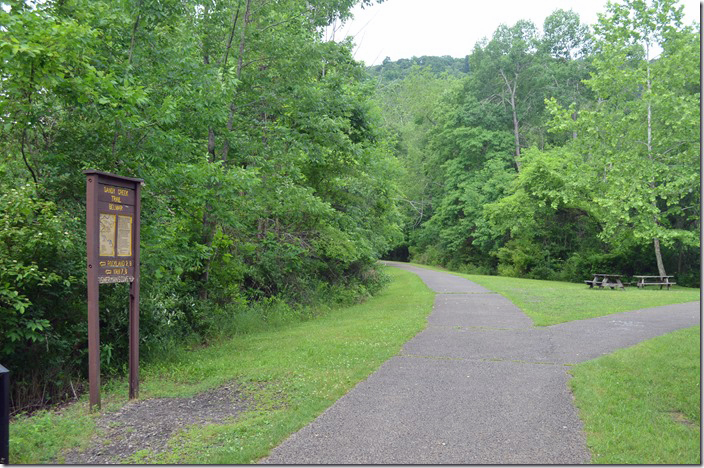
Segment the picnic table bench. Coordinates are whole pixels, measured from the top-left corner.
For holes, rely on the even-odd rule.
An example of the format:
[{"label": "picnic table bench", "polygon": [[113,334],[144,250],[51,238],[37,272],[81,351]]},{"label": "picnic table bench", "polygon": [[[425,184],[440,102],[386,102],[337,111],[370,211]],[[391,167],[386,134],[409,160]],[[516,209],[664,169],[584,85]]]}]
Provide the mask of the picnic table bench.
[{"label": "picnic table bench", "polygon": [[624,286],[620,279],[622,275],[610,274],[594,274],[594,278],[591,280],[585,280],[584,282],[589,285],[590,289],[597,285],[600,288],[609,287],[612,289],[618,287],[624,290]]},{"label": "picnic table bench", "polygon": [[638,278],[637,285],[638,288],[643,288],[647,285],[659,285],[660,289],[665,285],[669,291],[670,286],[677,283],[669,281],[674,276],[637,276],[637,275],[633,278]]}]

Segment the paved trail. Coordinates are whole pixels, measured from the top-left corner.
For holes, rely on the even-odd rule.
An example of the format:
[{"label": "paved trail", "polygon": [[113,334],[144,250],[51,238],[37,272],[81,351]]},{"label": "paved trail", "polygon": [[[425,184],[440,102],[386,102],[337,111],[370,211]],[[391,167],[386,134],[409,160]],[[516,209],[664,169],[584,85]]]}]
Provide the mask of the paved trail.
[{"label": "paved trail", "polygon": [[583,430],[567,386],[569,364],[584,361],[668,332],[700,323],[699,302],[653,308],[534,329],[530,319],[507,299],[463,278],[446,273],[428,270],[401,263],[386,263],[416,273],[437,295],[427,329],[405,344],[400,354],[388,361],[310,424],[294,434],[271,453],[264,463],[289,464],[563,464],[588,463],[590,459]]}]

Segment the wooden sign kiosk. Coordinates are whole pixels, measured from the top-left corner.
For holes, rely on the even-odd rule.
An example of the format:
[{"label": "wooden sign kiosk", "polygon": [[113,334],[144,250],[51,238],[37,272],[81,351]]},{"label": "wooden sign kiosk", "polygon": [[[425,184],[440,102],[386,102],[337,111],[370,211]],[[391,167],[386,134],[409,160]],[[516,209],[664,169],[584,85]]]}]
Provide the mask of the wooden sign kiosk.
[{"label": "wooden sign kiosk", "polygon": [[99,328],[99,285],[104,284],[130,282],[129,305],[129,399],[138,397],[139,376],[139,283],[140,261],[140,190],[144,180],[119,176],[94,170],[86,170],[86,191],[87,275],[88,317],[88,339],[90,408],[100,407],[100,351]]}]

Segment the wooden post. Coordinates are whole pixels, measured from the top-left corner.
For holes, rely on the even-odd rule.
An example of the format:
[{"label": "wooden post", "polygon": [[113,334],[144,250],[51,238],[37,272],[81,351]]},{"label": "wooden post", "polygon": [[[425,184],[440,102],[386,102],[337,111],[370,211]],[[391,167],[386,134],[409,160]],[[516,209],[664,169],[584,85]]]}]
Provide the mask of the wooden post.
[{"label": "wooden post", "polygon": [[87,270],[88,320],[88,361],[89,389],[89,406],[91,410],[95,408],[100,409],[100,352],[99,329],[99,290],[97,257],[98,259],[98,231],[99,227],[98,212],[98,174],[92,174],[87,176],[87,213],[86,217],[87,245],[87,257],[88,261]]},{"label": "wooden post", "polygon": [[138,397],[139,391],[139,319],[140,267],[140,229],[141,201],[141,184],[136,184],[135,191],[135,208],[134,217],[136,221],[133,234],[134,238],[134,253],[135,275],[133,280],[130,285],[129,322],[129,399],[134,399]]}]

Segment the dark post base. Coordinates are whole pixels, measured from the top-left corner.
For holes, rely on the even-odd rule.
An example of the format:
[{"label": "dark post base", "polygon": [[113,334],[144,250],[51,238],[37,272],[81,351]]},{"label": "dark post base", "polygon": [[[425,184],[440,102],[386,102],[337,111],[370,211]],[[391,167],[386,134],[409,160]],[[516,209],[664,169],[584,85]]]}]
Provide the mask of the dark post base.
[{"label": "dark post base", "polygon": [[0,364],[0,464],[9,464],[9,416],[10,412],[9,403],[9,386],[10,382],[9,375],[9,371]]}]

